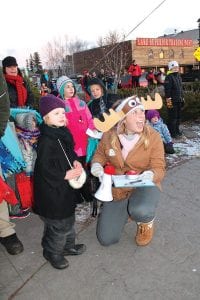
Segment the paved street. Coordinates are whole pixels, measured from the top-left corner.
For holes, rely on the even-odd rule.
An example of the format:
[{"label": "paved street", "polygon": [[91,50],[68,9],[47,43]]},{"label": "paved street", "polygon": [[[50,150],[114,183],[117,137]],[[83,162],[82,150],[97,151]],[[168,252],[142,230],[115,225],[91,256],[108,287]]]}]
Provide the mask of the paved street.
[{"label": "paved street", "polygon": [[17,221],[16,230],[25,247],[24,252],[17,256],[8,255],[0,245],[0,299],[33,300],[79,300],[146,300],[200,300],[200,193],[199,181],[200,159],[195,158],[168,170],[163,185],[163,195],[157,213],[155,235],[151,244],[146,247],[137,247],[134,241],[136,226],[134,222],[128,222],[119,243],[107,248],[99,245],[95,235],[96,220],[87,226],[78,229],[78,241],[87,244],[87,252],[78,257],[68,257],[70,264],[69,268],[61,271],[52,268],[48,262],[43,258],[40,243],[42,232],[42,224],[38,217],[32,214],[29,218]]}]

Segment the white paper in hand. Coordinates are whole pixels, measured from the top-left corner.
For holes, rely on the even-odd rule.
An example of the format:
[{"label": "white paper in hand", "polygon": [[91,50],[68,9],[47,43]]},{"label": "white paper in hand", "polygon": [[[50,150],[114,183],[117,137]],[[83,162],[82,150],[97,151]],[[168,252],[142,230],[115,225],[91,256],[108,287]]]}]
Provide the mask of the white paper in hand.
[{"label": "white paper in hand", "polygon": [[115,187],[119,187],[123,188],[128,187],[148,187],[155,186],[155,184],[150,180],[146,180],[142,178],[142,175],[112,175],[112,177],[114,184]]},{"label": "white paper in hand", "polygon": [[101,138],[103,134],[103,132],[100,132],[96,130],[91,130],[89,127],[86,132],[87,135],[93,138],[100,139],[101,139]]}]

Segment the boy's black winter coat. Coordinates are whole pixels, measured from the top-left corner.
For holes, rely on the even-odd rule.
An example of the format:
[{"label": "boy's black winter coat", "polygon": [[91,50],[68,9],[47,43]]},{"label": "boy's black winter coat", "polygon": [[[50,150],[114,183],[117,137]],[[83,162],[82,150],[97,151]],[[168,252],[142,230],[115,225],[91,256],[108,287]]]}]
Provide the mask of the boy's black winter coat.
[{"label": "boy's black winter coat", "polygon": [[70,216],[74,213],[76,204],[76,197],[75,190],[72,189],[67,180],[64,180],[66,173],[70,168],[62,149],[59,144],[58,140],[59,138],[66,153],[70,160],[71,164],[77,158],[73,148],[74,145],[72,135],[66,127],[57,128],[49,127],[43,123],[40,128],[41,134],[38,142],[37,151],[37,157],[34,172],[34,200],[33,211],[37,214],[46,218],[55,219],[63,219]]}]

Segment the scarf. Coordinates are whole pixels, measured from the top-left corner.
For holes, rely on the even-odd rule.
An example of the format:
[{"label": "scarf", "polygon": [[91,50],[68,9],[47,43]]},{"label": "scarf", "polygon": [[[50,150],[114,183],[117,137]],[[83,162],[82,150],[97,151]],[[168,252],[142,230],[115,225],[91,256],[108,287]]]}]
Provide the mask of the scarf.
[{"label": "scarf", "polygon": [[123,134],[119,134],[118,136],[122,146],[122,155],[125,161],[130,151],[133,149],[140,138],[140,135],[138,134],[127,135]]},{"label": "scarf", "polygon": [[5,78],[7,83],[9,83],[15,87],[17,91],[18,105],[20,107],[24,107],[27,99],[27,90],[24,85],[24,82],[23,77],[22,77],[19,75],[16,76],[5,74]]},{"label": "scarf", "polygon": [[6,177],[11,174],[14,174],[22,172],[26,165],[24,160],[20,160],[15,158],[9,150],[3,143],[0,139],[0,162],[2,170],[3,176]]},{"label": "scarf", "polygon": [[27,142],[31,147],[36,148],[37,144],[37,141],[40,134],[40,131],[38,129],[32,130],[25,129],[17,125],[16,126],[16,132],[19,140],[21,140],[24,145],[25,150],[26,148],[25,142]]}]

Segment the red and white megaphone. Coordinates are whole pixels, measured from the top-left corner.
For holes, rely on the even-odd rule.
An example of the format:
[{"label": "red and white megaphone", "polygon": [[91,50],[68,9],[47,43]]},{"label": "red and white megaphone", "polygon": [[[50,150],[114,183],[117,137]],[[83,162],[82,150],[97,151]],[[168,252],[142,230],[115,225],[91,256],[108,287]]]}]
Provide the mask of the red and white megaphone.
[{"label": "red and white megaphone", "polygon": [[115,168],[111,165],[106,165],[104,169],[104,175],[103,175],[100,187],[99,187],[94,196],[97,199],[104,202],[109,202],[113,200],[112,191],[112,175],[116,174],[115,173]]}]

